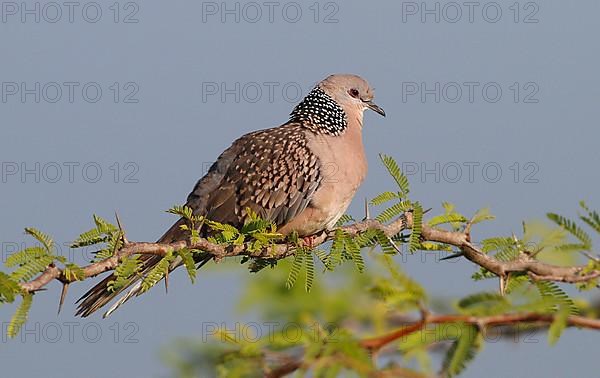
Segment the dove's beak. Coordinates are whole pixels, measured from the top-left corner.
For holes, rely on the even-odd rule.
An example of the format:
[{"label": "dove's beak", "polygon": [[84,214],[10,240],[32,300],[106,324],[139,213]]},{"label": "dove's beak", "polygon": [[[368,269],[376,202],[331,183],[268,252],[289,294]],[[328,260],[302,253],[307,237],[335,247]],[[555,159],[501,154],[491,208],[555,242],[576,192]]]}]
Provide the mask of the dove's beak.
[{"label": "dove's beak", "polygon": [[386,115],[385,111],[371,100],[372,101],[364,101],[365,105],[370,109],[381,115],[385,117]]}]

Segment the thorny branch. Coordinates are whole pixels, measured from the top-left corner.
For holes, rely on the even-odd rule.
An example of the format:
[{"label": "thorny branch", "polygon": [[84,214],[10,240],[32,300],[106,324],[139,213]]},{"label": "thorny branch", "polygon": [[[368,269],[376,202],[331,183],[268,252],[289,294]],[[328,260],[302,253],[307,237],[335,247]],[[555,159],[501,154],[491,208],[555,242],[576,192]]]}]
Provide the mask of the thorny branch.
[{"label": "thorny branch", "polygon": [[[526,323],[548,326],[555,320],[556,314],[542,314],[534,313],[508,314],[488,316],[454,315],[435,315],[424,312],[422,318],[381,336],[363,339],[359,341],[360,346],[368,351],[372,354],[375,354],[388,345],[409,335],[422,330],[429,325],[450,324],[462,323],[477,326],[482,332],[490,328],[504,326],[515,326]],[[274,368],[265,374],[266,377],[273,378],[279,378],[291,373],[303,367],[304,362],[302,358],[291,360]],[[600,330],[600,320],[577,316],[572,315],[567,318],[566,322],[567,326],[591,329]]]},{"label": "thorny branch", "polygon": [[[421,236],[423,241],[435,242],[453,246],[459,249],[465,258],[497,275],[501,281],[501,291],[510,273],[527,273],[531,279],[572,283],[588,281],[600,276],[600,270],[595,270],[584,273],[585,266],[561,266],[549,264],[536,260],[524,253],[512,261],[500,261],[484,253],[470,241],[470,229],[465,232],[457,231],[448,231],[423,224]],[[150,254],[164,256],[168,253],[178,251],[185,248],[202,250],[212,255],[215,260],[220,260],[227,257],[238,256],[244,256],[279,259],[293,255],[295,246],[288,244],[276,244],[258,252],[252,252],[248,250],[247,245],[227,246],[213,243],[203,237],[193,243],[189,241],[180,241],[168,244],[141,242],[127,242],[123,248],[107,259],[83,267],[84,278],[90,278],[107,271],[114,270],[124,258],[133,255]],[[389,224],[383,224],[376,220],[369,219],[342,227],[340,228],[352,236],[371,229],[376,229],[382,231],[390,238],[405,230],[411,230],[413,223],[412,212],[408,212]],[[57,280],[66,285],[75,280],[66,276],[63,271],[52,263],[46,270],[33,280],[20,284],[24,291],[31,292],[40,290],[53,280]],[[311,246],[315,247],[333,239],[335,231],[324,231],[312,237]]]},{"label": "thorny branch", "polygon": [[[574,283],[587,281],[600,277],[600,270],[585,271],[586,266],[561,266],[549,264],[536,260],[528,253],[520,253],[517,259],[510,261],[500,261],[486,254],[471,241],[471,226],[467,226],[464,231],[450,231],[422,224],[421,241],[440,243],[458,248],[463,257],[500,277],[500,289],[503,294],[508,277],[512,273],[527,274],[533,280],[541,280]],[[161,243],[131,242],[124,240],[124,246],[111,257],[83,267],[84,278],[91,278],[104,272],[114,270],[127,256],[148,254],[163,256],[186,248],[202,250],[212,255],[215,260],[236,256],[247,256],[261,258],[282,259],[294,254],[296,246],[289,244],[276,244],[260,251],[250,251],[247,245],[222,245],[213,243],[201,237],[194,242],[187,240],[167,244]],[[380,336],[361,340],[360,345],[374,355],[387,345],[408,335],[423,330],[427,325],[459,323],[475,325],[482,331],[490,328],[504,326],[513,326],[524,323],[548,326],[555,320],[555,314],[522,313],[479,317],[467,315],[435,315],[423,310],[421,319],[410,322],[391,332]],[[349,235],[357,235],[370,229],[381,230],[389,239],[403,231],[413,229],[413,214],[408,212],[387,225],[373,219],[368,219],[340,228]],[[41,290],[53,280],[59,280],[64,286],[62,300],[66,286],[75,280],[67,277],[62,269],[52,264],[36,278],[31,281],[19,284],[24,291],[31,292]],[[303,367],[303,360],[292,358],[268,371],[265,376],[274,378],[282,377]],[[572,315],[565,320],[568,326],[600,330],[600,320]],[[333,239],[336,231],[325,231],[311,237],[310,246],[315,247]]]}]

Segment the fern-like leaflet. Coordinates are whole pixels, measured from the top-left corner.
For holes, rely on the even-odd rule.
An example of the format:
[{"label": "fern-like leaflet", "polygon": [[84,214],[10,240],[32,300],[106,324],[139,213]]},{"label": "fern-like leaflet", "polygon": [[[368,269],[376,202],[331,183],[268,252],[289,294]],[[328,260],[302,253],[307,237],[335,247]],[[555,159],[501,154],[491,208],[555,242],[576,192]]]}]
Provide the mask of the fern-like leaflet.
[{"label": "fern-like leaflet", "polygon": [[314,258],[310,249],[303,249],[305,254],[304,259],[305,263],[304,264],[306,277],[305,278],[305,291],[310,292],[313,284],[315,272],[314,271]]},{"label": "fern-like leaflet", "polygon": [[379,154],[380,158],[386,168],[390,174],[396,182],[400,190],[400,198],[406,198],[409,192],[409,183],[407,178],[401,171],[396,162],[392,157],[383,154]]},{"label": "fern-like leaflet", "polygon": [[295,254],[293,262],[287,279],[285,285],[289,290],[294,286],[296,282],[303,265],[304,256],[304,252],[302,249],[298,249]]},{"label": "fern-like leaflet", "polygon": [[556,283],[548,281],[536,281],[535,284],[542,298],[548,302],[548,310],[552,312],[556,312],[562,307],[566,308],[571,315],[578,315],[580,311],[577,305],[573,301]]},{"label": "fern-like leaflet", "polygon": [[573,221],[562,216],[554,213],[548,213],[547,217],[555,223],[570,233],[578,239],[583,245],[585,250],[590,250],[592,244],[590,236]]},{"label": "fern-like leaflet", "polygon": [[450,377],[454,377],[464,370],[466,366],[474,357],[481,346],[482,338],[480,333],[476,326],[462,325],[459,329],[459,336],[453,343],[447,353],[443,363],[443,371]]},{"label": "fern-like leaflet", "polygon": [[193,252],[186,248],[185,248],[178,251],[177,254],[181,257],[183,264],[185,267],[191,282],[194,283],[195,281],[197,272],[193,256]]},{"label": "fern-like leaflet", "polygon": [[126,286],[130,282],[130,278],[135,275],[139,273],[140,269],[138,258],[138,256],[131,256],[123,259],[113,272],[115,279],[108,282],[108,290],[113,292],[118,290]]},{"label": "fern-like leaflet", "polygon": [[16,336],[19,332],[24,323],[26,322],[33,298],[33,294],[28,293],[22,295],[22,301],[9,323],[7,329],[7,333],[8,337],[12,338]]},{"label": "fern-like leaflet", "polygon": [[169,252],[145,275],[142,281],[142,292],[146,292],[159,282],[168,272],[169,267],[174,258],[173,252]]},{"label": "fern-like leaflet", "polygon": [[420,204],[417,202],[412,205],[414,206],[413,213],[413,225],[412,230],[409,241],[409,250],[412,254],[419,249],[421,241],[421,237],[423,216],[423,210]]}]

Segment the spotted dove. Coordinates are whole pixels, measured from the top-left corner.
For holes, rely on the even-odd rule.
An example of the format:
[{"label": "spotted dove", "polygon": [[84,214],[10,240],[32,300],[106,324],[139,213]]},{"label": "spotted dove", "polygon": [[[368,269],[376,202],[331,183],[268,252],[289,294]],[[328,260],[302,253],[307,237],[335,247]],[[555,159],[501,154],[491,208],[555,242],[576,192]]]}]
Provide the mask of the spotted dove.
[{"label": "spotted dove", "polygon": [[[199,180],[188,197],[186,205],[198,214],[215,221],[239,227],[244,224],[248,207],[263,218],[274,222],[282,235],[296,231],[299,236],[308,236],[333,227],[346,210],[367,172],[367,164],[362,139],[363,113],[366,108],[385,116],[385,112],[373,102],[373,90],[366,81],[355,75],[340,74],[329,76],[318,84],[292,111],[289,121],[278,127],[252,132],[239,138],[219,156],[206,175]],[[81,299],[77,314],[86,317],[109,302],[126,288],[112,292],[107,290],[108,282],[115,278],[111,275],[87,292]],[[161,260],[160,256],[143,255],[139,258],[143,263],[141,274],[129,281],[130,290],[104,315],[107,316],[128,299],[141,293],[141,278]],[[184,220],[179,220],[159,239],[159,243],[170,243],[189,237],[180,227]],[[211,259],[209,255],[197,262],[199,267]]]}]

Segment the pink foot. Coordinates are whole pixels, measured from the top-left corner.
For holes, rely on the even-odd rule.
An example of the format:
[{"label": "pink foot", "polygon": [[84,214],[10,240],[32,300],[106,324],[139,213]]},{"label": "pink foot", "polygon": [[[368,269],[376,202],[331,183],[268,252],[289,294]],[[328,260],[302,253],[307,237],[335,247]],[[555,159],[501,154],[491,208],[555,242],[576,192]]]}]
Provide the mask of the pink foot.
[{"label": "pink foot", "polygon": [[302,238],[303,242],[303,245],[309,248],[309,249],[313,249],[314,248],[314,244],[316,237],[317,236],[312,235],[311,236],[307,236]]}]

